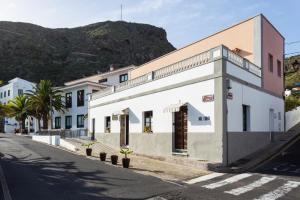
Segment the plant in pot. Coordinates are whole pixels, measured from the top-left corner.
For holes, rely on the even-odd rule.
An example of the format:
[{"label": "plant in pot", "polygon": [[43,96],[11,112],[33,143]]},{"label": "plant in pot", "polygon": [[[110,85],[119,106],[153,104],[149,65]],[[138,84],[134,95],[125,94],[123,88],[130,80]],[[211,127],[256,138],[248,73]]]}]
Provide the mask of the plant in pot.
[{"label": "plant in pot", "polygon": [[111,155],[111,162],[113,165],[117,165],[118,161],[118,156],[116,155]]},{"label": "plant in pot", "polygon": [[130,147],[124,147],[123,149],[122,147],[120,153],[126,155],[124,156],[126,157],[122,158],[122,162],[123,168],[129,168],[130,160],[130,158],[128,158],[128,155],[134,152],[128,148]]},{"label": "plant in pot", "polygon": [[92,148],[91,147],[96,143],[93,142],[88,143],[82,144],[82,146],[86,147],[86,154],[87,156],[91,156],[92,154]]},{"label": "plant in pot", "polygon": [[152,133],[151,127],[149,126],[145,126],[144,128],[144,132],[147,133]]},{"label": "plant in pot", "polygon": [[105,161],[106,159],[106,155],[108,155],[104,152],[100,152],[100,159],[101,161]]}]

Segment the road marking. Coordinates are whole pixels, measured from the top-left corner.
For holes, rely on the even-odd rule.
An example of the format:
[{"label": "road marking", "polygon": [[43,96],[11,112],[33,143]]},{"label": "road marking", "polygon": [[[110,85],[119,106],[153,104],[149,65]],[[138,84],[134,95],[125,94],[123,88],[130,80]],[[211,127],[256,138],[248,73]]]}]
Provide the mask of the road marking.
[{"label": "road marking", "polygon": [[209,180],[214,178],[219,177],[225,174],[223,173],[213,173],[203,176],[192,179],[185,182],[187,184],[193,184]]},{"label": "road marking", "polygon": [[252,176],[253,175],[248,173],[244,173],[242,174],[236,175],[227,179],[214,183],[202,186],[203,187],[208,189],[212,189],[224,186],[225,185],[236,182],[245,178]]},{"label": "road marking", "polygon": [[279,187],[271,192],[261,196],[260,197],[255,199],[256,200],[274,200],[279,198],[282,197],[293,189],[298,187],[300,184],[300,182],[292,181],[288,181],[287,183],[280,187]]},{"label": "road marking", "polygon": [[248,192],[256,188],[260,187],[265,184],[277,178],[274,176],[271,177],[263,177],[260,179],[248,185],[234,189],[233,189],[229,191],[225,191],[225,193],[231,194],[237,196],[244,193]]},{"label": "road marking", "polygon": [[2,187],[4,198],[6,200],[12,200],[8,187],[4,173],[1,164],[0,167],[0,180]]}]

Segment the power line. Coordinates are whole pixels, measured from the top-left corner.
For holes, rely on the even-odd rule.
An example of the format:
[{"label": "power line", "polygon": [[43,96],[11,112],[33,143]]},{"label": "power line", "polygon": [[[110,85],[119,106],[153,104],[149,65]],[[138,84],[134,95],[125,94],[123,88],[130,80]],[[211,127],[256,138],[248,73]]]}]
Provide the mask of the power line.
[{"label": "power line", "polygon": [[300,51],[297,52],[294,52],[283,54],[286,55],[299,54],[300,54]]},{"label": "power line", "polygon": [[300,43],[300,41],[293,41],[295,42],[290,42],[284,44],[286,45],[290,45],[298,43]]}]

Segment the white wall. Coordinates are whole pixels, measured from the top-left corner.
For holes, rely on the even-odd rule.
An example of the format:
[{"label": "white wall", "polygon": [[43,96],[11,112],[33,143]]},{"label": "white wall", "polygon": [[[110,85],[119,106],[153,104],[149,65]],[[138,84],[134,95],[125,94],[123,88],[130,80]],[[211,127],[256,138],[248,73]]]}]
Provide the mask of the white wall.
[{"label": "white wall", "polygon": [[287,111],[285,115],[286,117],[286,131],[287,131],[297,124],[300,123],[300,106],[288,112]]},{"label": "white wall", "polygon": [[242,80],[246,81],[255,85],[261,87],[261,78],[245,70],[240,67],[235,65],[230,62],[227,61],[226,70],[227,73]]},{"label": "white wall", "polygon": [[[163,113],[163,110],[171,104],[175,104],[179,102],[188,102],[188,132],[214,132],[214,102],[202,103],[202,96],[205,95],[214,94],[214,79],[163,91],[129,99],[93,108],[90,109],[90,123],[92,118],[95,118],[96,122],[95,129],[96,133],[104,133],[104,116],[111,116],[113,112],[129,108],[129,119],[130,123],[129,128],[129,133],[139,133],[143,132],[142,123],[143,122],[142,115],[144,111],[153,110],[153,132],[166,133],[164,132],[172,133],[172,113]],[[119,92],[91,101],[89,106],[94,106],[124,97],[130,97],[131,95],[138,94],[151,90],[160,88],[207,75],[213,74],[214,68],[213,62],[209,64],[180,73],[154,81],[129,89]],[[120,122],[111,120],[111,133],[120,133]],[[201,116],[210,116],[210,121],[199,121],[197,118]]]},{"label": "white wall", "polygon": [[[241,84],[230,79],[231,83],[232,89],[229,91],[233,93],[233,100],[227,100],[228,112],[228,131],[233,132],[243,132],[242,111],[242,105],[244,104],[250,106],[250,131],[255,132],[260,132],[269,131],[269,109],[274,109],[275,113],[274,118],[274,125],[275,131],[284,131],[284,103],[283,99],[276,97],[266,93]],[[280,111],[281,115],[281,120],[279,119],[278,114]]]},{"label": "white wall", "polygon": [[[19,89],[23,90],[23,94],[24,93],[28,92],[28,90],[33,90],[33,87],[36,85],[33,83],[19,78],[15,78],[15,79],[10,80],[8,84],[1,87],[0,88],[0,93],[2,93],[2,98],[0,98],[0,102],[3,104],[6,104],[11,100],[18,96],[18,91]],[[18,128],[18,122],[13,118],[7,118],[5,119],[6,123],[4,128],[6,133],[10,133],[14,132],[14,128]],[[8,96],[8,90],[10,90],[10,96]],[[6,91],[6,97],[4,97],[4,91]]]}]

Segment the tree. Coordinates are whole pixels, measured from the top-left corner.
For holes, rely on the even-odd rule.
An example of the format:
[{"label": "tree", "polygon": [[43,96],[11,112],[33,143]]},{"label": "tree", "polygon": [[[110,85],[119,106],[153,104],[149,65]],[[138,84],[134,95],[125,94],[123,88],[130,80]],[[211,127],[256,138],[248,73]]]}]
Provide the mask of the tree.
[{"label": "tree", "polygon": [[5,109],[4,107],[7,116],[9,117],[13,117],[19,122],[20,132],[23,133],[23,129],[25,128],[25,121],[28,116],[29,103],[28,98],[27,96],[23,95],[19,96],[18,96],[14,99],[9,101]]},{"label": "tree", "polygon": [[52,82],[49,80],[41,80],[39,84],[34,87],[33,91],[28,91],[27,95],[29,96],[30,108],[31,113],[38,121],[39,127],[40,129],[40,124],[41,118],[43,121],[43,129],[48,129],[48,120],[50,119],[51,115],[54,111],[63,112],[65,107],[62,101],[61,91],[57,89],[54,88]]},{"label": "tree", "polygon": [[6,106],[1,104],[0,105],[0,119],[6,116],[7,112]]}]

